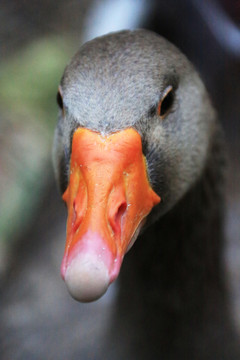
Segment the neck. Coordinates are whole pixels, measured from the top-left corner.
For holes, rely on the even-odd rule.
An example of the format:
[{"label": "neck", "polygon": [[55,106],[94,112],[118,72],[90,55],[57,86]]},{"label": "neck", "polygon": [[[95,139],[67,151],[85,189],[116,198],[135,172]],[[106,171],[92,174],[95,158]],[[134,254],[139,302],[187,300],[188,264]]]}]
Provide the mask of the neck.
[{"label": "neck", "polygon": [[[212,327],[215,326],[225,339],[219,340],[226,344],[225,328],[230,326],[226,307],[226,301],[223,271],[222,251],[223,246],[222,211],[223,204],[222,195],[223,162],[221,154],[222,145],[216,136],[205,169],[201,177],[174,209],[164,216],[144,233],[137,241],[134,247],[126,258],[123,266],[119,299],[122,320],[127,316],[124,321],[131,323],[134,328],[141,332],[145,342],[149,343],[155,357],[168,355],[167,359],[186,358],[191,357],[197,359],[217,359],[215,349],[222,345],[209,343],[213,337]],[[140,350],[139,359],[148,357]],[[228,351],[228,359],[236,358],[231,356]],[[226,359],[221,352],[221,359]],[[200,344],[204,340],[204,347]]]}]

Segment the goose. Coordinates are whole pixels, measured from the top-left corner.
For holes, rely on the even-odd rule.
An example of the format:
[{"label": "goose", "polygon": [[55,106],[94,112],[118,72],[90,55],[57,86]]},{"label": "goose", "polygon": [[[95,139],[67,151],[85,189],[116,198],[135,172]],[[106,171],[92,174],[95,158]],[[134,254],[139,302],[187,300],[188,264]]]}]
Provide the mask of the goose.
[{"label": "goose", "polygon": [[72,297],[81,302],[90,302],[100,298],[121,273],[120,280],[118,318],[119,328],[142,328],[142,336],[149,345],[146,356],[140,340],[135,339],[139,359],[146,359],[151,348],[152,358],[183,359],[236,359],[236,348],[227,303],[223,258],[223,208],[225,155],[222,131],[204,85],[192,64],[175,46],[159,35],[145,29],[131,31],[125,30],[96,38],[84,44],[66,67],[57,94],[59,109],[58,121],[54,136],[53,159],[57,183],[68,211],[66,244],[61,267],[61,274]]}]

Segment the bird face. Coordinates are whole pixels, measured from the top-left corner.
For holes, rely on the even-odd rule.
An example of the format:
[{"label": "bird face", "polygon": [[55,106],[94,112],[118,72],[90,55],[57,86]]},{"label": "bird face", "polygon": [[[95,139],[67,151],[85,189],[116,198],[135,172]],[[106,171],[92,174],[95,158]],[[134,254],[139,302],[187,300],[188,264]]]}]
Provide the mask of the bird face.
[{"label": "bird face", "polygon": [[63,197],[68,209],[67,238],[62,267],[62,275],[72,296],[81,301],[91,301],[99,298],[118,275],[123,257],[136,238],[145,222],[149,223],[170,209],[181,198],[197,179],[204,165],[214,116],[203,86],[199,78],[188,61],[176,48],[160,37],[147,31],[142,30],[133,32],[122,32],[108,35],[85,44],[75,56],[65,70],[58,93],[58,101],[60,108],[58,125],[56,130],[53,150],[55,171]]}]

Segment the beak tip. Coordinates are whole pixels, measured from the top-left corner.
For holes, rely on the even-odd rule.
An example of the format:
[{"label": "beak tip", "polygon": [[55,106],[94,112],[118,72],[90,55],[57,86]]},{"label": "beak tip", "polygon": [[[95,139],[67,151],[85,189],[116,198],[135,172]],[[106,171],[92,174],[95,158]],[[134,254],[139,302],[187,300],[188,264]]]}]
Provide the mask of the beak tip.
[{"label": "beak tip", "polygon": [[80,255],[73,259],[67,268],[65,274],[65,282],[67,286],[69,292],[74,299],[81,302],[90,302],[99,299],[107,290],[110,283],[109,275],[108,270],[104,263],[99,261],[91,256],[86,254],[82,256]]}]

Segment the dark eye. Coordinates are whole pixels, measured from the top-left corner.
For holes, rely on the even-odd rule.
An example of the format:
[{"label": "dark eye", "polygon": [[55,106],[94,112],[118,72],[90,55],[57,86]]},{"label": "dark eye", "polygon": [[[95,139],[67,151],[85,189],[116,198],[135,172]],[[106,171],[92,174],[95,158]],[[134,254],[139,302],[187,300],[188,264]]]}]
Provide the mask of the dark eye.
[{"label": "dark eye", "polygon": [[59,107],[63,110],[63,101],[60,91],[58,91],[57,96],[57,103]]},{"label": "dark eye", "polygon": [[167,115],[171,108],[173,104],[174,98],[174,92],[172,86],[168,86],[165,90],[161,99],[158,105],[158,107],[157,112],[160,117],[163,118]]}]

